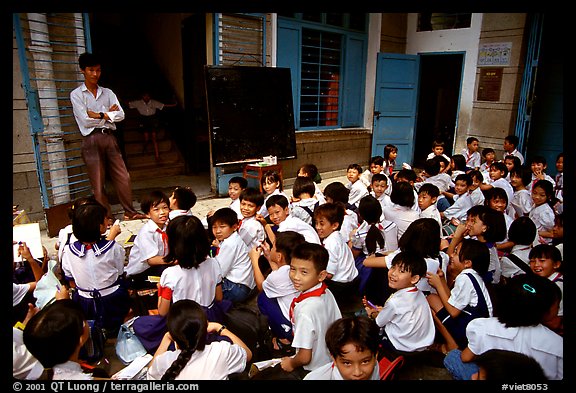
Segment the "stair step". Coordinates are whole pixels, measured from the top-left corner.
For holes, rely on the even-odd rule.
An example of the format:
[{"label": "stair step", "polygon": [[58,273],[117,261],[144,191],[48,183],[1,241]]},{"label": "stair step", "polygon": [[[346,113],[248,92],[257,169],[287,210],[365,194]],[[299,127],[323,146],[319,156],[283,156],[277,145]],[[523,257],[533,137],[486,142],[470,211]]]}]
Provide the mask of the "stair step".
[{"label": "stair step", "polygon": [[[143,152],[144,144],[144,140],[136,142],[125,142],[124,146],[124,150],[127,156],[130,157],[139,155],[144,154],[153,154],[154,150],[152,141],[149,141],[147,145],[147,152]],[[171,151],[173,146],[172,140],[157,140],[158,149],[160,154]]]},{"label": "stair step", "polygon": [[145,179],[149,179],[153,177],[163,177],[170,176],[181,175],[185,174],[185,168],[184,163],[176,165],[150,166],[146,167],[142,167],[135,169],[129,169],[131,181],[136,181]]},{"label": "stair step", "polygon": [[150,152],[142,154],[127,155],[126,163],[129,170],[138,169],[144,167],[151,167],[171,165],[176,164],[180,164],[184,165],[179,152],[175,150],[160,153],[160,160],[156,161],[154,153],[150,151]]},{"label": "stair step", "polygon": [[[125,127],[123,130],[123,137],[124,143],[134,142],[136,143],[140,143],[144,141],[144,135],[142,131],[141,133],[137,127]],[[156,137],[157,141],[164,140],[168,140],[170,139],[169,135],[167,131],[163,129],[156,130]]]}]

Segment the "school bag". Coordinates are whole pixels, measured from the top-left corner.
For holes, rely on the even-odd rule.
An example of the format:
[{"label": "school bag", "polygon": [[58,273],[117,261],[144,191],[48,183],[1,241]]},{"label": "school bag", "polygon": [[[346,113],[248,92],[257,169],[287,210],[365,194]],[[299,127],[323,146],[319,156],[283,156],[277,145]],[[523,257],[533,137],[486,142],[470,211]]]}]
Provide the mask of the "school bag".
[{"label": "school bag", "polygon": [[235,304],[225,315],[225,324],[229,330],[239,337],[248,347],[252,352],[252,362],[256,362],[269,359],[271,358],[271,334],[268,325],[268,319],[257,307],[243,304]]}]

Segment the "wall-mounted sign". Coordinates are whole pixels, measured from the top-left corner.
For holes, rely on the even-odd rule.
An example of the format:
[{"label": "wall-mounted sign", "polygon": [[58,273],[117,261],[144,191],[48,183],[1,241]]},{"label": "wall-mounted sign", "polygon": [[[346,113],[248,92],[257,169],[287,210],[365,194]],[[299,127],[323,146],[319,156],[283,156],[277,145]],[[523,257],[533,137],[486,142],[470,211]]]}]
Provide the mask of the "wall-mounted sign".
[{"label": "wall-mounted sign", "polygon": [[502,81],[503,69],[501,68],[481,68],[477,95],[477,101],[499,101]]},{"label": "wall-mounted sign", "polygon": [[478,66],[506,66],[510,65],[510,61],[512,44],[511,42],[506,42],[504,43],[492,43],[484,44],[480,45],[478,59]]}]

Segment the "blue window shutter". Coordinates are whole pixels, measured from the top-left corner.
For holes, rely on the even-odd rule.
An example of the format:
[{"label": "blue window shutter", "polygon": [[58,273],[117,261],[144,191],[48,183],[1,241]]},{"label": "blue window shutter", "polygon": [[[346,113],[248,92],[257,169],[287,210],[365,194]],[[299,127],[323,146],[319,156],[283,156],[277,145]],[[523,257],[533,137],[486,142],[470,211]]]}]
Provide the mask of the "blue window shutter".
[{"label": "blue window shutter", "polygon": [[346,38],[346,45],[344,49],[345,58],[342,92],[342,118],[341,123],[342,127],[363,126],[364,103],[365,63],[366,65],[366,38],[349,35]]},{"label": "blue window shutter", "polygon": [[301,30],[299,26],[288,23],[279,23],[277,39],[278,44],[277,59],[277,67],[291,68],[291,78],[294,114],[295,128],[299,129],[299,117],[300,109],[299,105],[300,89],[300,54]]}]

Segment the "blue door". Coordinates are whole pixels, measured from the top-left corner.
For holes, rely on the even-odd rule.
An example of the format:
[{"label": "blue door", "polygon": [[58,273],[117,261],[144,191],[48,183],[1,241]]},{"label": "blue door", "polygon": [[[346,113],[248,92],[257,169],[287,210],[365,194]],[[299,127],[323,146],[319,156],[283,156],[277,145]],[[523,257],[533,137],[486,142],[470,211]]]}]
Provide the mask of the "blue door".
[{"label": "blue door", "polygon": [[399,170],[403,162],[411,164],[413,160],[418,96],[419,61],[418,55],[410,55],[383,53],[379,53],[377,61],[376,86],[374,110],[374,123],[371,156],[383,155],[385,144],[392,144],[398,147],[398,153],[395,170]]}]

